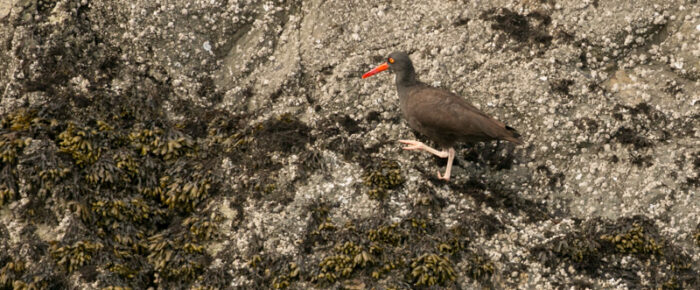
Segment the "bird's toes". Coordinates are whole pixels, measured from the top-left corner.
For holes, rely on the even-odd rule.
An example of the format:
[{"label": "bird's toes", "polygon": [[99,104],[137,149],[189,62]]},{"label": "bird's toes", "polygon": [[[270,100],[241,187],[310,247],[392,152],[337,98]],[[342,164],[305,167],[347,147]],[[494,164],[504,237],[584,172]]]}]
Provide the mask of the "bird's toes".
[{"label": "bird's toes", "polygon": [[443,180],[447,182],[448,182],[450,178],[447,176],[443,177],[440,173],[440,171],[437,172],[438,179]]}]

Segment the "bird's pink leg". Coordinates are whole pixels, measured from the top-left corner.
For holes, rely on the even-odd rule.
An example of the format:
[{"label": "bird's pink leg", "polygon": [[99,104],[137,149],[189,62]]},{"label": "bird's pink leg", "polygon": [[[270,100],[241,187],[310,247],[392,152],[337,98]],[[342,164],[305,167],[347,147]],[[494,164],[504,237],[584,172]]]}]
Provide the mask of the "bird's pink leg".
[{"label": "bird's pink leg", "polygon": [[441,158],[448,158],[446,170],[444,176],[441,176],[440,172],[437,173],[439,179],[449,181],[451,173],[451,169],[453,162],[455,154],[455,150],[451,147],[447,150],[439,151],[433,148],[428,146],[421,142],[412,140],[399,140],[399,142],[405,144],[410,145],[403,148],[405,150],[421,150],[435,155]]},{"label": "bird's pink leg", "polygon": [[435,155],[441,158],[448,158],[448,152],[444,150],[443,151],[439,151],[433,148],[428,146],[421,142],[412,140],[399,140],[399,142],[405,144],[410,145],[402,148],[405,150],[421,150]]},{"label": "bird's pink leg", "polygon": [[447,165],[444,176],[441,176],[439,170],[437,174],[439,179],[447,181],[449,181],[451,172],[451,169],[453,162],[455,154],[455,151],[452,147],[448,149],[448,160]]}]

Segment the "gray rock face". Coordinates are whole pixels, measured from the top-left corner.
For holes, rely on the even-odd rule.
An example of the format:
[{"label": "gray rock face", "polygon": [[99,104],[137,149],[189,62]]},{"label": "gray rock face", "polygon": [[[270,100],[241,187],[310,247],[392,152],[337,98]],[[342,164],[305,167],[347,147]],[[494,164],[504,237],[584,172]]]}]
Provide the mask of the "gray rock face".
[{"label": "gray rock face", "polygon": [[[29,286],[66,288],[147,287],[279,288],[304,289],[347,288],[351,289],[440,287],[453,288],[699,288],[700,282],[700,7],[696,1],[270,1],[96,1],[0,0],[0,288]],[[454,92],[521,132],[526,145],[466,144],[459,149],[450,184],[434,178],[445,162],[424,154],[404,151],[396,140],[418,138],[401,118],[392,74],[384,72],[364,81],[359,77],[397,49],[408,52],[422,81]]]}]

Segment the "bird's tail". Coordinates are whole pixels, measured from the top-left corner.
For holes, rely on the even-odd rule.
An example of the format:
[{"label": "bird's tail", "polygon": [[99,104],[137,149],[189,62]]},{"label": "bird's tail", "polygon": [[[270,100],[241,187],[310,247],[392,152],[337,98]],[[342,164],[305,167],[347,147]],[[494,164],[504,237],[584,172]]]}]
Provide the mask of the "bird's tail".
[{"label": "bird's tail", "polygon": [[505,128],[507,132],[508,135],[503,137],[503,139],[509,141],[518,145],[521,145],[525,143],[520,139],[521,135],[517,132],[517,130],[511,127],[506,125]]}]

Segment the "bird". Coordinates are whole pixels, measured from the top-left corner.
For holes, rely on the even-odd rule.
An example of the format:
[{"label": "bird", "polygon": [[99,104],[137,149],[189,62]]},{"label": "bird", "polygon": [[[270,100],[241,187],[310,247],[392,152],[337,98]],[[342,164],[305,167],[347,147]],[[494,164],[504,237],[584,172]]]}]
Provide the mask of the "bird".
[{"label": "bird", "polygon": [[438,179],[450,182],[451,170],[455,154],[454,145],[459,142],[468,143],[497,140],[504,140],[519,145],[523,144],[519,133],[513,128],[508,126],[483,112],[468,102],[462,97],[447,90],[430,86],[418,80],[413,64],[408,54],[402,51],[397,51],[389,54],[386,61],[373,69],[362,75],[362,80],[386,70],[394,72],[396,87],[399,98],[401,112],[409,127],[425,136],[438,145],[441,150],[436,149],[416,140],[397,140],[406,145],[403,150],[424,151],[442,158],[447,158],[447,166],[443,175],[438,169],[437,175]]}]

